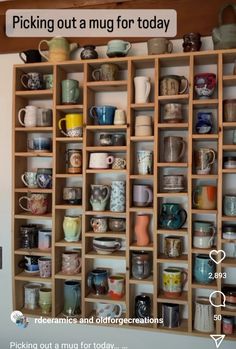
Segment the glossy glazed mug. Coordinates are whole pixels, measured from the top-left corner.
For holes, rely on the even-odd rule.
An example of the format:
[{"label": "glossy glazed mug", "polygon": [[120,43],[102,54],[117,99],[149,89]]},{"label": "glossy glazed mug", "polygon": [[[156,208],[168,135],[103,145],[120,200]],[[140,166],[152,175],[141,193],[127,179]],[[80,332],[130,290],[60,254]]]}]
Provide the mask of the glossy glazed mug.
[{"label": "glossy glazed mug", "polygon": [[152,265],[151,264],[151,260],[150,253],[145,251],[135,251],[133,252],[132,253],[132,277],[139,280],[145,279],[149,277],[151,273],[151,269]]},{"label": "glossy glazed mug", "polygon": [[135,94],[135,103],[147,103],[149,98],[150,90],[151,92],[151,87],[150,78],[145,76],[138,76],[134,78]]},{"label": "glossy glazed mug", "polygon": [[20,260],[19,264],[18,262],[18,267],[21,268],[23,268],[25,272],[32,273],[37,273],[39,270],[39,265],[38,260],[39,262],[39,257],[35,256],[30,256],[30,255],[28,256],[24,256],[24,259]]},{"label": "glossy glazed mug", "polygon": [[100,68],[96,69],[92,72],[92,76],[93,80],[97,81],[101,80],[102,81],[112,81],[117,80],[119,69],[118,65],[113,63],[103,63],[105,64],[101,64]]},{"label": "glossy glazed mug", "polygon": [[216,269],[216,265],[211,259],[208,255],[202,254],[198,254],[200,255],[196,255],[194,264],[193,275],[196,282],[206,284],[212,283],[214,281],[214,277],[210,277],[210,273],[214,275]]},{"label": "glossy glazed mug", "polygon": [[66,251],[62,253],[62,273],[68,275],[72,275],[77,274],[80,272],[81,268],[81,259],[78,252],[73,251]]},{"label": "glossy glazed mug", "polygon": [[42,287],[44,288],[40,288],[39,293],[39,305],[41,309],[43,315],[49,315],[51,311],[52,305],[52,291],[50,288]]},{"label": "glossy glazed mug", "polygon": [[30,72],[21,75],[21,79],[20,80],[24,88],[25,88],[28,90],[38,90],[43,89],[43,77],[41,73],[37,72]]},{"label": "glossy glazed mug", "polygon": [[68,317],[72,317],[77,315],[81,312],[80,308],[81,298],[81,289],[80,284],[78,281],[72,280],[68,280],[64,282],[64,299],[63,314]]},{"label": "glossy glazed mug", "polygon": [[103,269],[95,269],[90,272],[89,272],[87,280],[88,286],[91,292],[97,295],[103,295],[107,294],[108,290],[108,274],[107,270]]},{"label": "glossy glazed mug", "polygon": [[179,327],[181,322],[180,319],[180,306],[179,304],[163,303],[162,306],[162,310],[163,326],[168,328],[172,328]]},{"label": "glossy glazed mug", "polygon": [[[34,215],[42,215],[48,212],[48,194],[42,193],[44,194],[38,193],[32,193],[27,196],[23,196],[19,198],[19,206],[25,211],[30,212]],[[23,206],[22,203],[23,199],[27,201],[27,207]]]},{"label": "glossy glazed mug", "polygon": [[110,195],[110,186],[105,185],[93,184],[91,186],[90,184],[91,190],[90,203],[92,207],[93,211],[104,211],[109,201]]},{"label": "glossy glazed mug", "polygon": [[39,304],[39,291],[42,286],[42,284],[38,283],[28,283],[24,285],[24,308],[27,309],[33,310],[37,308]]},{"label": "glossy glazed mug", "polygon": [[112,181],[111,187],[110,202],[110,211],[113,212],[125,212],[126,206],[126,182],[124,181]]},{"label": "glossy glazed mug", "polygon": [[130,49],[132,45],[129,42],[121,40],[110,40],[107,45],[107,51],[106,53],[109,58],[116,57],[125,57]]},{"label": "glossy glazed mug", "polygon": [[40,257],[38,261],[39,267],[39,274],[41,278],[47,278],[51,277],[51,275],[52,263],[51,258],[45,257]]},{"label": "glossy glazed mug", "polygon": [[39,188],[46,189],[51,189],[52,187],[52,168],[38,168],[37,171],[37,183]]},{"label": "glossy glazed mug", "polygon": [[51,247],[51,241],[52,231],[51,229],[43,228],[38,230],[38,248],[41,250],[49,250]]},{"label": "glossy glazed mug", "polygon": [[212,247],[214,243],[214,239],[216,231],[213,222],[199,221],[194,221],[193,224],[193,247],[198,248],[210,248]]},{"label": "glossy glazed mug", "polygon": [[[58,126],[62,134],[68,137],[82,137],[83,133],[83,115],[78,113],[75,113],[71,114],[66,114],[65,117],[60,119],[58,123]],[[63,130],[62,125],[65,121],[66,131]]]},{"label": "glossy glazed mug", "polygon": [[[167,76],[163,76],[160,80],[160,95],[163,96],[168,95],[172,95],[185,94],[188,89],[189,84],[187,79],[183,76],[173,75],[165,75]],[[183,88],[181,90],[181,84],[184,80],[185,84]]]},{"label": "glossy glazed mug", "polygon": [[126,160],[122,158],[116,157],[115,157],[113,162],[112,165],[112,169],[118,170],[121,169],[125,169],[126,167]]},{"label": "glossy glazed mug", "polygon": [[148,53],[148,55],[154,55],[158,54],[171,53],[173,50],[173,46],[172,42],[165,38],[152,38],[147,41]]},{"label": "glossy glazed mug", "polygon": [[144,150],[139,150],[141,151],[137,151],[137,162],[138,174],[143,175],[145,175],[152,174],[153,168],[153,153],[152,151]]},{"label": "glossy glazed mug", "polygon": [[197,113],[196,128],[196,132],[199,134],[207,134],[211,133],[213,126],[213,114],[210,112],[199,112]]},{"label": "glossy glazed mug", "polygon": [[114,125],[125,125],[126,123],[126,114],[124,110],[120,109],[116,109],[115,111],[114,120]]},{"label": "glossy glazed mug", "polygon": [[37,172],[29,171],[28,171],[23,174],[22,173],[21,179],[25,186],[29,188],[36,188],[38,187],[37,180]]},{"label": "glossy glazed mug", "polygon": [[82,188],[80,187],[64,187],[63,190],[63,200],[67,202],[68,204],[73,205],[81,205],[82,203]]},{"label": "glossy glazed mug", "polygon": [[64,239],[68,242],[75,242],[79,241],[82,229],[82,217],[80,216],[73,216],[65,215],[64,218],[63,223]]},{"label": "glossy glazed mug", "polygon": [[108,227],[107,217],[94,217],[90,219],[90,224],[92,228],[95,233],[103,233],[107,231]]},{"label": "glossy glazed mug", "polygon": [[114,162],[114,158],[113,156],[108,154],[109,153],[90,153],[89,166],[89,168],[100,169],[105,169],[109,168],[112,163]]},{"label": "glossy glazed mug", "polygon": [[169,236],[164,238],[164,253],[167,257],[176,258],[174,257],[179,257],[182,255],[183,247],[183,240],[181,237],[175,236]]},{"label": "glossy glazed mug", "polygon": [[153,198],[153,192],[151,187],[147,185],[133,185],[133,203],[135,207],[144,207],[149,206],[152,204]]},{"label": "glossy glazed mug", "polygon": [[118,318],[121,316],[122,312],[122,306],[119,304],[98,303],[97,303],[96,304],[96,316],[99,318]]},{"label": "glossy glazed mug", "polygon": [[50,152],[52,148],[52,139],[49,137],[41,136],[36,137],[28,138],[27,143],[27,150],[31,152]]},{"label": "glossy glazed mug", "polygon": [[187,281],[188,277],[188,276],[187,272],[179,268],[171,267],[169,267],[163,270],[163,288],[164,294],[167,298],[171,298],[180,297],[182,293],[184,287]]},{"label": "glossy glazed mug", "polygon": [[44,74],[43,77],[43,85],[45,89],[52,89],[53,87],[53,74]]},{"label": "glossy glazed mug", "polygon": [[67,80],[63,80],[61,84],[62,84],[62,104],[77,104],[79,99],[79,83],[77,80],[71,79],[65,79]]},{"label": "glossy glazed mug", "polygon": [[208,210],[212,210],[216,209],[217,201],[217,188],[214,186],[196,186],[196,187],[193,191],[193,204],[194,208],[199,209]]},{"label": "glossy glazed mug", "polygon": [[75,174],[79,174],[82,173],[82,150],[80,149],[67,149],[66,152],[66,157],[67,173]]},{"label": "glossy glazed mug", "polygon": [[112,275],[108,277],[108,295],[113,299],[117,300],[121,299],[124,295],[125,291],[125,277],[121,275]]},{"label": "glossy glazed mug", "polygon": [[[37,124],[37,107],[31,105],[27,105],[25,108],[21,108],[18,112],[18,119],[20,124],[25,127],[35,127]],[[24,113],[24,121],[22,121],[22,113]]]},{"label": "glossy glazed mug", "polygon": [[25,63],[32,63],[41,62],[41,56],[38,50],[32,49],[28,49],[30,50],[22,51],[19,54],[20,59]]},{"label": "glossy glazed mug", "polygon": [[118,109],[114,106],[102,105],[104,106],[92,106],[89,111],[90,117],[94,119],[96,124],[103,125],[112,125],[114,124],[114,120],[115,110]]},{"label": "glossy glazed mug", "polygon": [[21,225],[20,230],[20,247],[24,249],[38,248],[38,226],[35,224],[24,224],[26,225]]},{"label": "glossy glazed mug", "polygon": [[196,94],[199,99],[206,99],[212,97],[213,94],[216,86],[216,75],[212,73],[200,73],[194,76],[194,87]]},{"label": "glossy glazed mug", "polygon": [[52,126],[52,110],[47,108],[37,108],[37,126],[40,127],[48,127]]},{"label": "glossy glazed mug", "polygon": [[161,208],[161,212],[159,220],[160,224],[160,227],[164,229],[170,229],[175,230],[179,229],[185,224],[187,217],[187,212],[177,203],[163,203]]},{"label": "glossy glazed mug", "polygon": [[225,195],[223,201],[223,210],[225,215],[228,216],[236,216],[236,195]]},{"label": "glossy glazed mug", "polygon": [[135,296],[135,318],[144,319],[149,319],[151,316],[152,309],[151,308],[151,299],[148,295],[142,294]]},{"label": "glossy glazed mug", "polygon": [[199,149],[194,151],[194,158],[196,173],[201,175],[208,174],[211,172],[212,166],[214,163],[216,159],[216,154],[214,150],[209,148],[201,148]]},{"label": "glossy glazed mug", "polygon": [[168,137],[164,137],[164,158],[165,162],[179,162],[183,157],[185,153],[186,147],[186,143],[182,137],[176,136],[166,136]]}]

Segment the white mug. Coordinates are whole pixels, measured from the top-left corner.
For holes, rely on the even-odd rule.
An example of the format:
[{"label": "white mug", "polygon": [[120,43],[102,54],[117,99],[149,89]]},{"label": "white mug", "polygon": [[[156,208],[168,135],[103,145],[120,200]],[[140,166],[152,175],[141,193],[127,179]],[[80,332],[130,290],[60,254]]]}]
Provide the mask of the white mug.
[{"label": "white mug", "polygon": [[[37,123],[37,110],[38,108],[34,106],[28,105],[24,108],[21,108],[18,113],[18,119],[20,124],[25,127],[35,127]],[[25,113],[24,117],[24,121],[22,121],[22,115],[23,111]]]},{"label": "white mug", "polygon": [[113,163],[114,159],[114,157],[110,155],[109,157],[108,153],[91,153],[90,155],[89,168],[100,169],[104,169],[109,168],[109,164],[110,165]]},{"label": "white mug", "polygon": [[111,304],[101,303],[97,303],[96,306],[96,316],[100,318],[117,318],[121,316],[122,312],[122,306],[119,304]]},{"label": "white mug", "polygon": [[126,115],[124,110],[120,109],[116,109],[114,117],[114,125],[125,125],[126,123]]},{"label": "white mug", "polygon": [[135,103],[144,103],[148,102],[148,100],[151,88],[150,78],[145,76],[139,76],[134,78],[135,92]]}]

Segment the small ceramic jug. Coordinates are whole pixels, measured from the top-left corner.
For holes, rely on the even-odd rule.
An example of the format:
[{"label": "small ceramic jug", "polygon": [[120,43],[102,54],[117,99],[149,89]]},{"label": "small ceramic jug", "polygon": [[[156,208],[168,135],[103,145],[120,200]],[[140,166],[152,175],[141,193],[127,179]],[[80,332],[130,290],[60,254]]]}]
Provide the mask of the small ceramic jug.
[{"label": "small ceramic jug", "polygon": [[149,224],[150,220],[150,216],[146,214],[137,214],[136,216],[134,229],[137,242],[137,246],[146,246],[148,245],[150,241],[148,229]]},{"label": "small ceramic jug", "polygon": [[81,234],[82,224],[82,217],[80,216],[65,216],[64,219],[63,223],[64,239],[68,242],[78,242]]},{"label": "small ceramic jug", "polygon": [[[59,37],[55,37],[50,40],[44,40],[40,41],[38,48],[39,51],[42,57],[46,59],[48,61],[53,63],[56,62],[60,62],[64,61],[69,60],[70,53],[78,47],[78,43],[72,43],[70,44],[65,38],[58,36]],[[41,49],[42,43],[46,43],[48,47],[49,51],[49,53],[47,54],[43,53]]]},{"label": "small ceramic jug", "polygon": [[106,185],[98,185],[92,184],[91,186],[90,184],[91,190],[90,203],[92,206],[93,211],[103,211],[105,210],[109,200],[110,194],[110,187]]}]

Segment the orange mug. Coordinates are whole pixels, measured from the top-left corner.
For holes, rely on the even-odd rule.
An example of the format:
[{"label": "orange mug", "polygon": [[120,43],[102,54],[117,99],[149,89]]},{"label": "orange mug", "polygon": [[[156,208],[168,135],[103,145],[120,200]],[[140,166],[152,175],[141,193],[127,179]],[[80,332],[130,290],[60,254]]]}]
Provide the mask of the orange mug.
[{"label": "orange mug", "polygon": [[217,203],[217,188],[214,186],[198,186],[194,189],[193,194],[193,202],[194,208],[198,209],[211,210],[216,209]]}]

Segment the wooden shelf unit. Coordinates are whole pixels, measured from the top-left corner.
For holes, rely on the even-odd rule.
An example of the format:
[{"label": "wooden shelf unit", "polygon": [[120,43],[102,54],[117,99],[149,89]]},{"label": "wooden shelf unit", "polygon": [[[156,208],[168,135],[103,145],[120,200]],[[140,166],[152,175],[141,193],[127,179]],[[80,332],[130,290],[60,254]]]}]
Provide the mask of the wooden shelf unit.
[{"label": "wooden shelf unit", "polygon": [[[29,281],[49,283],[52,289],[52,317],[60,316],[63,308],[63,281],[75,279],[81,282],[81,317],[89,317],[94,311],[94,306],[98,302],[122,304],[126,317],[134,317],[134,296],[140,293],[139,288],[152,292],[152,313],[154,318],[161,317],[161,303],[175,303],[187,309],[188,316],[182,320],[179,328],[168,329],[160,326],[127,326],[133,328],[201,336],[210,336],[193,330],[195,289],[210,290],[222,289],[222,281],[218,279],[210,284],[196,284],[193,279],[194,258],[197,253],[209,253],[204,250],[192,248],[192,223],[196,215],[203,217],[210,214],[217,223],[217,249],[222,249],[226,241],[221,238],[222,222],[236,222],[236,218],[222,215],[223,173],[236,174],[236,170],[223,169],[223,151],[236,151],[236,145],[223,145],[223,133],[236,127],[236,123],[223,123],[223,110],[224,88],[236,87],[236,76],[223,74],[224,60],[228,55],[236,57],[236,50],[232,50],[183,53],[142,57],[127,57],[111,61],[121,65],[126,77],[121,80],[109,82],[96,82],[91,80],[91,71],[98,65],[111,60],[98,59],[94,61],[75,61],[51,64],[33,64],[34,71],[43,71],[44,67],[54,75],[54,90],[29,91],[23,90],[20,84],[20,77],[26,65],[14,65],[13,118],[13,210],[12,216],[13,236],[12,240],[13,276],[13,291],[14,309],[18,309],[30,316],[41,316],[40,308],[33,311],[24,311],[23,294],[23,285]],[[120,301],[114,301],[107,295],[98,297],[90,294],[87,285],[87,275],[97,263],[105,268],[113,267],[126,275],[126,293]],[[104,182],[104,178],[109,184],[118,178],[126,181],[126,212],[116,213],[107,210],[100,212],[94,212],[89,204],[90,184]],[[125,106],[127,121],[127,125],[94,125],[88,111],[93,104],[98,104],[99,95],[104,93],[109,97],[109,105],[116,105],[112,101],[114,91],[123,95],[121,99]],[[32,221],[52,227],[52,246],[50,251],[40,253],[38,249],[29,250],[20,249],[16,242],[19,238],[19,229],[21,225]],[[53,111],[53,127],[44,127],[22,128],[17,119],[18,110],[31,102],[50,103]],[[162,270],[166,264],[182,268],[186,266],[188,270],[188,287],[179,298],[167,299],[162,291]],[[192,160],[193,147],[199,142],[215,142],[217,149],[217,170],[212,174],[204,176],[194,174]],[[47,161],[53,169],[53,189],[47,190],[24,188],[19,176],[38,162]],[[208,57],[211,64],[214,60],[218,84],[215,95],[210,99],[196,99],[194,88],[194,76],[199,66],[204,66],[208,61]],[[185,95],[169,96],[159,96],[159,80],[168,66],[179,75],[178,69],[184,67],[189,84],[189,90]],[[188,215],[186,225],[176,231],[159,228],[159,213],[163,202],[173,201],[184,204]],[[196,181],[210,181],[217,183],[217,210],[198,210],[192,207],[192,192]],[[165,163],[159,148],[165,132],[183,135],[187,144],[186,156],[181,162]],[[18,261],[25,254],[52,256],[52,277],[45,280],[36,275],[29,275],[18,268]],[[51,211],[45,215],[35,216],[29,213],[20,211],[18,201],[19,196],[32,192],[45,192],[51,196]],[[90,152],[102,151],[121,154],[126,158],[127,165],[125,170],[97,170],[87,168]],[[83,137],[74,138],[64,137],[58,133],[58,114],[73,112],[83,112]],[[61,105],[60,90],[61,81],[66,78],[68,73],[79,73],[80,86],[83,92],[77,105]],[[82,232],[80,241],[71,243],[64,240],[61,226],[64,215],[71,209],[75,209],[78,214],[82,214]],[[91,232],[90,221],[92,216],[121,217],[126,218],[126,231],[119,233],[114,232],[98,233]],[[80,275],[67,276],[61,273],[60,251],[68,248],[75,248],[81,251],[82,267]],[[207,135],[196,134],[194,128],[195,111],[206,109],[217,109],[217,131]],[[132,253],[139,250],[149,251],[152,261],[153,269],[150,277],[141,281],[132,277]],[[78,144],[83,153],[83,172],[77,175],[66,173],[66,164],[60,151],[71,143]],[[52,135],[52,151],[48,153],[26,152],[18,140],[26,139],[30,134],[36,132]],[[133,77],[140,74],[139,69],[148,69],[146,74],[152,78],[152,89],[149,102],[141,104],[134,103],[134,90]],[[152,236],[151,243],[144,248],[137,246],[134,233],[134,220],[137,213],[145,213],[151,216],[150,232]],[[57,194],[67,182],[75,179],[83,188],[82,205],[73,207],[57,200]],[[105,236],[121,238],[125,243],[125,248],[110,255],[101,255],[92,250],[92,238]],[[144,176],[136,174],[135,169],[136,161],[133,150],[140,145],[153,150],[153,174]],[[186,240],[186,254],[179,258],[171,259],[163,254],[160,241],[169,235],[177,235]],[[152,184],[153,190],[153,207],[133,207],[132,198],[132,185],[136,182]],[[181,103],[187,111],[187,117],[183,123],[171,124],[163,123],[161,119],[163,106],[167,103]],[[163,192],[161,185],[161,177],[165,171],[169,173],[184,173],[187,179],[184,191],[179,193]],[[126,146],[118,147],[102,147],[94,144],[95,135],[101,132],[126,133]],[[153,135],[146,137],[135,137],[134,132],[134,116],[147,113],[153,117]],[[229,258],[217,266],[217,272],[221,272],[223,268],[236,267],[234,260]],[[217,307],[216,314],[222,315],[230,313]],[[221,323],[216,322],[216,333],[221,333]],[[236,340],[236,333],[229,338]]]}]

